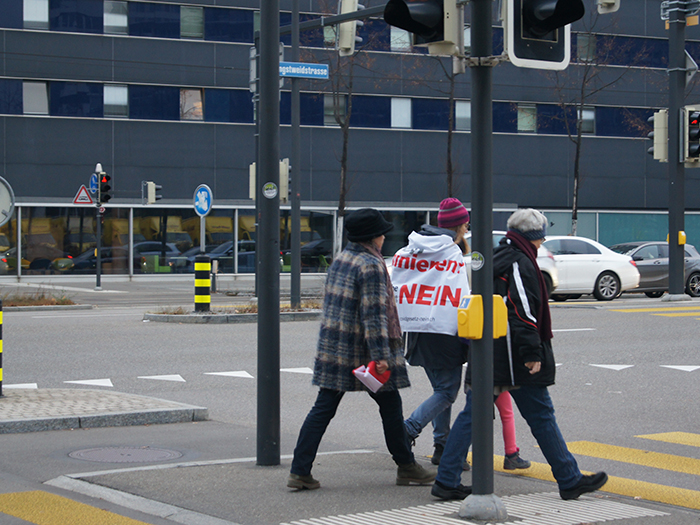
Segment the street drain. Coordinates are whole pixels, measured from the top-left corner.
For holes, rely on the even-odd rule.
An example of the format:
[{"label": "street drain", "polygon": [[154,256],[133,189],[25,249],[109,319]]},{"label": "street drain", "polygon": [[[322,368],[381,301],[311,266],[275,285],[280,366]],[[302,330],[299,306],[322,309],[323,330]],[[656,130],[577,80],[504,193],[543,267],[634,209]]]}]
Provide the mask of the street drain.
[{"label": "street drain", "polygon": [[183,455],[179,452],[171,450],[146,447],[110,447],[87,449],[75,451],[68,454],[71,458],[95,462],[112,463],[143,463],[165,461],[178,458]]}]

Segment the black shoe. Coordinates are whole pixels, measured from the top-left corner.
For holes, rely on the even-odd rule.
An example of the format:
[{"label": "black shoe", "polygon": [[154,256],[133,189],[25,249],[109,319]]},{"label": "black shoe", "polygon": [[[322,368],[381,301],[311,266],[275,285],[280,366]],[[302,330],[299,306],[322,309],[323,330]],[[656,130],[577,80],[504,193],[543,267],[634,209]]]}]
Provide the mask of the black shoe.
[{"label": "black shoe", "polygon": [[460,484],[458,487],[454,488],[447,487],[437,481],[433,485],[431,491],[432,495],[443,500],[463,500],[473,492],[471,486],[467,486]]},{"label": "black shoe", "polygon": [[444,446],[441,444],[435,444],[434,447],[434,452],[431,459],[431,463],[434,465],[439,465],[440,463],[441,458],[444,451]]},{"label": "black shoe", "polygon": [[607,482],[608,478],[607,474],[604,472],[600,472],[590,475],[584,475],[578,483],[573,487],[569,489],[560,489],[560,495],[562,499],[567,500],[576,499],[581,495],[585,493],[593,492],[599,489]]}]

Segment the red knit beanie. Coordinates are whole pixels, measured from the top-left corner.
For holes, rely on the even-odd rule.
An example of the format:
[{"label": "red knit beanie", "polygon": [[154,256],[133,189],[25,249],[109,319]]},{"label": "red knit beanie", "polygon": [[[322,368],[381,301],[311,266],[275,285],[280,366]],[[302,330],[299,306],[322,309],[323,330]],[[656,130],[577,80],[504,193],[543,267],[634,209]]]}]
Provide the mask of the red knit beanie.
[{"label": "red knit beanie", "polygon": [[452,228],[468,222],[470,217],[469,213],[461,202],[455,198],[447,198],[440,203],[438,215],[438,226],[442,228]]}]

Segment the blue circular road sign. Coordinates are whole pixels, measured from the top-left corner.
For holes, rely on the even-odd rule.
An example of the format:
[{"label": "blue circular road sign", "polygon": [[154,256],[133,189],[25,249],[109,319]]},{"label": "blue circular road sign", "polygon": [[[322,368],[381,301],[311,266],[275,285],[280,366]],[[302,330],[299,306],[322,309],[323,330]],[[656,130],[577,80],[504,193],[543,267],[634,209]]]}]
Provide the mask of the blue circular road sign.
[{"label": "blue circular road sign", "polygon": [[201,217],[205,216],[211,211],[213,200],[212,190],[207,185],[203,184],[198,186],[194,194],[194,208],[196,213]]},{"label": "blue circular road sign", "polygon": [[95,194],[98,188],[98,177],[96,173],[93,173],[90,177],[89,185],[89,189],[90,193]]}]

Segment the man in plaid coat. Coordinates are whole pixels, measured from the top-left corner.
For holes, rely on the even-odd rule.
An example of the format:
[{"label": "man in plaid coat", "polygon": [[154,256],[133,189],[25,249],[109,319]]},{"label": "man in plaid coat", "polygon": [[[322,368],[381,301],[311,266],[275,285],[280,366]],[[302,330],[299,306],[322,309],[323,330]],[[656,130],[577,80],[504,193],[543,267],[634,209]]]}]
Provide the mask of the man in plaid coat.
[{"label": "man in plaid coat", "polygon": [[379,406],[387,448],[398,467],[396,483],[402,485],[431,483],[436,475],[416,463],[404,428],[401,398],[398,389],[410,386],[402,350],[401,333],[393,291],[381,252],[385,236],[393,227],[377,210],[367,208],[351,213],[345,220],[349,243],[329,269],[326,282],[323,311],[312,383],[320,388],[316,401],[300,430],[287,486],[296,489],[317,489],[321,485],[310,473],[321,440],[345,392],[367,389],[354,377],[353,370],[374,360],[380,375],[390,369],[390,379],[375,393],[367,391]]}]

